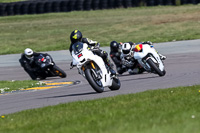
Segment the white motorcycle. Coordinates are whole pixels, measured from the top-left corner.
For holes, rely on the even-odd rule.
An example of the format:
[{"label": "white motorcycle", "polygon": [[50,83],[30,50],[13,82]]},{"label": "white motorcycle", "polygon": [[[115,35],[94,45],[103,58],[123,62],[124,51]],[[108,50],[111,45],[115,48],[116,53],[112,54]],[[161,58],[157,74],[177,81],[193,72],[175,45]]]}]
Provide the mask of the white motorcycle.
[{"label": "white motorcycle", "polygon": [[148,72],[154,73],[159,75],[160,76],[164,76],[166,73],[164,65],[158,54],[155,49],[150,46],[151,45],[145,44],[140,44],[136,45],[136,46],[134,50],[134,55],[133,55],[135,60],[137,60],[140,65]]},{"label": "white motorcycle", "polygon": [[86,43],[78,42],[74,44],[73,43],[72,50],[73,63],[72,65],[77,67],[78,70],[81,75],[86,78],[89,83],[96,92],[100,93],[104,91],[104,87],[109,87],[110,90],[116,90],[120,89],[121,84],[119,79],[116,76],[112,77],[108,67],[105,64],[102,58],[97,55],[94,54],[91,50]]}]

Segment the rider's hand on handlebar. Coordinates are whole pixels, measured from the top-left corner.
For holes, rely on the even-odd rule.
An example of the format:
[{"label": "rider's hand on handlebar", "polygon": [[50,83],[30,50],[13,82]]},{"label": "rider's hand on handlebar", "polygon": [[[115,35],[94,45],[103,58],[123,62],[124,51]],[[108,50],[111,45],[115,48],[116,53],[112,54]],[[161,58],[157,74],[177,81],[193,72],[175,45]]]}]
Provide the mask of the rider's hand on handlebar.
[{"label": "rider's hand on handlebar", "polygon": [[97,43],[94,47],[94,49],[99,49],[100,45],[100,43]]}]

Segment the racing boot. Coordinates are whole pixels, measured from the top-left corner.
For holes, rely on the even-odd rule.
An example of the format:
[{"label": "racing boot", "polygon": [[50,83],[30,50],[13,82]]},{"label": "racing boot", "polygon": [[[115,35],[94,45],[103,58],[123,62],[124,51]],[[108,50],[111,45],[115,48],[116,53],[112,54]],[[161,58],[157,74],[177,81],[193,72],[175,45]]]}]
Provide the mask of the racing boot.
[{"label": "racing boot", "polygon": [[[156,51],[160,57],[161,60],[165,60],[167,57],[161,54],[156,50]],[[151,46],[151,48],[155,48],[153,47],[153,43],[149,41],[147,41],[143,43],[148,44]]]},{"label": "racing boot", "polygon": [[157,54],[159,55],[161,60],[165,60],[167,57],[159,53]]},{"label": "racing boot", "polygon": [[114,69],[113,71],[113,66],[114,66],[110,61],[108,58],[105,62],[106,63],[108,67],[110,72],[111,72],[111,76],[116,76],[116,73]]},{"label": "racing boot", "polygon": [[167,57],[161,54],[156,50],[157,54],[159,55],[161,60],[165,60]]}]

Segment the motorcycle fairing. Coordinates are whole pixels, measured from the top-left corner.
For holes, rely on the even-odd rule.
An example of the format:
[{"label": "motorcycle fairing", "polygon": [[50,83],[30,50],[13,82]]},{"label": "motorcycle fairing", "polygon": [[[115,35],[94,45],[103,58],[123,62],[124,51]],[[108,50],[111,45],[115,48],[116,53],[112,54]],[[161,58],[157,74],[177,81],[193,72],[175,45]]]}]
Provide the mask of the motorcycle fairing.
[{"label": "motorcycle fairing", "polygon": [[[101,81],[104,87],[107,86],[108,86],[108,87],[112,85],[112,78],[110,76],[110,71],[107,71],[107,69],[104,62],[102,58],[97,55],[95,55],[89,48],[88,50],[88,45],[85,43],[81,44],[83,45],[81,51],[77,49],[77,51],[80,51],[78,52],[77,52],[73,50],[72,53],[73,61],[73,65],[76,65],[81,75],[82,74],[84,76],[83,70],[82,69],[84,65],[91,62],[91,61],[98,65],[99,66],[101,70],[101,77],[102,77]],[[81,54],[83,56],[78,56]],[[80,45],[79,48],[81,48]]]},{"label": "motorcycle fairing", "polygon": [[[159,69],[162,71],[164,70],[164,66],[159,56],[154,48],[152,48],[147,44],[143,44],[142,49],[142,51],[140,52],[134,52],[134,57],[147,71],[151,71],[150,66],[146,63],[146,59],[147,61],[149,57],[150,58],[157,64],[159,65]],[[144,58],[147,57],[148,57],[148,58]],[[140,45],[142,45],[141,43]]]}]

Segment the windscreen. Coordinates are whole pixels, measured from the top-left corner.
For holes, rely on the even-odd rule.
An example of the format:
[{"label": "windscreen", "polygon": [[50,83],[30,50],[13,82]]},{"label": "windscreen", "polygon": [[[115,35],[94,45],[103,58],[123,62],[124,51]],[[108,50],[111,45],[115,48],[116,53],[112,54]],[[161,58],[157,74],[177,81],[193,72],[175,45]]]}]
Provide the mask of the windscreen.
[{"label": "windscreen", "polygon": [[83,43],[81,42],[77,42],[73,44],[72,49],[74,51],[74,55],[75,53],[76,55],[80,53],[81,51],[82,53],[83,47]]}]

